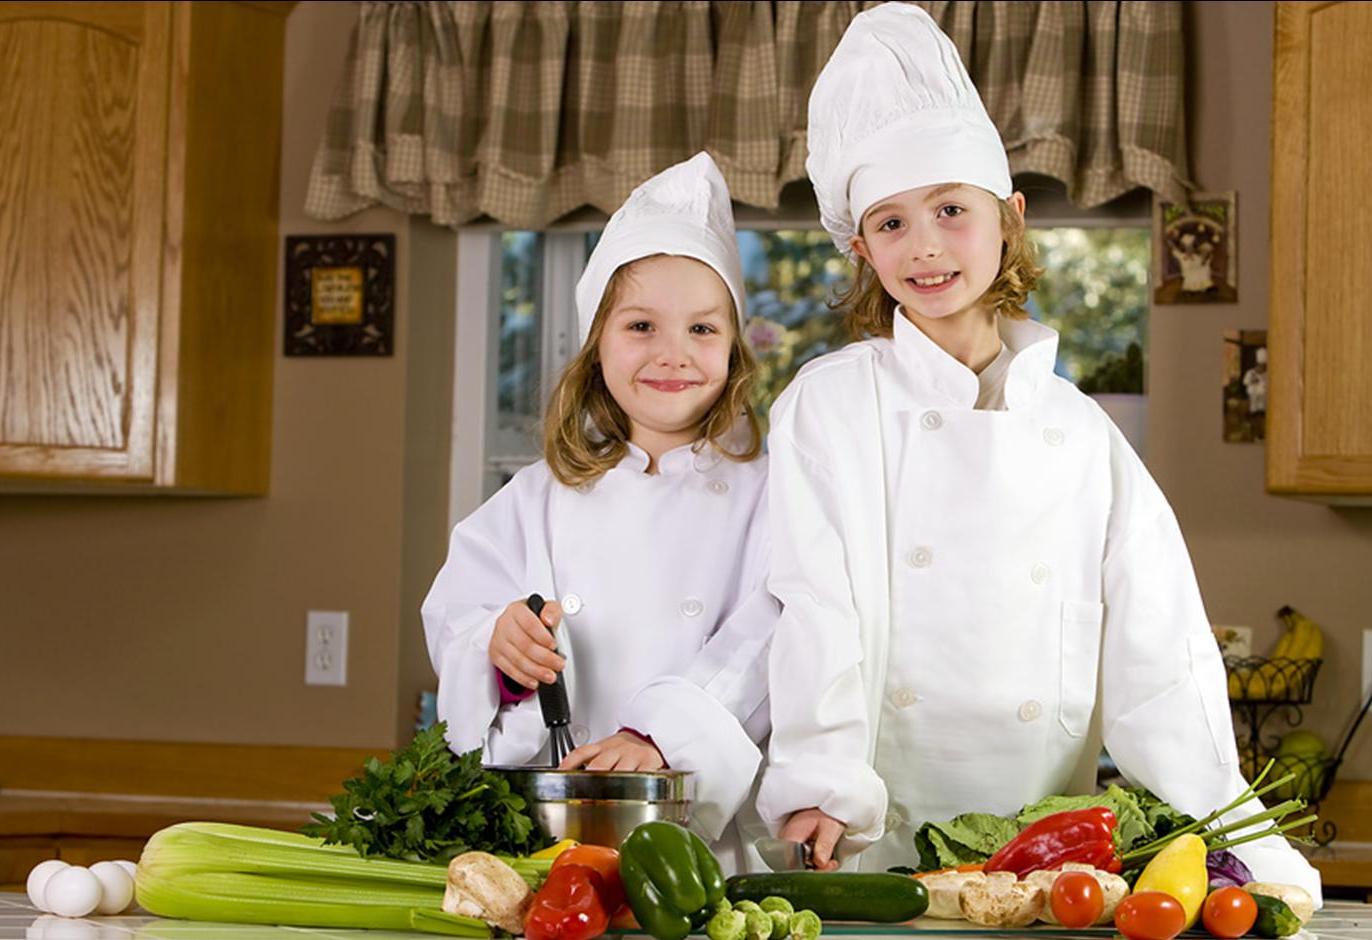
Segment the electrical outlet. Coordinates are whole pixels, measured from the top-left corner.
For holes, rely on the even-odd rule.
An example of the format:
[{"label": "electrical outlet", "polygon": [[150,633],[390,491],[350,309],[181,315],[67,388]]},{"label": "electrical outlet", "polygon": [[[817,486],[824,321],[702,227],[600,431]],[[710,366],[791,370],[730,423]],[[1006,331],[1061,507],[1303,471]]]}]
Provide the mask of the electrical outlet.
[{"label": "electrical outlet", "polygon": [[347,611],[312,611],[307,612],[307,635],[305,681],[306,685],[323,685],[346,686],[347,643],[349,615]]},{"label": "electrical outlet", "polygon": [[1363,633],[1362,654],[1361,685],[1362,692],[1360,700],[1365,702],[1372,691],[1372,629],[1364,629]]}]

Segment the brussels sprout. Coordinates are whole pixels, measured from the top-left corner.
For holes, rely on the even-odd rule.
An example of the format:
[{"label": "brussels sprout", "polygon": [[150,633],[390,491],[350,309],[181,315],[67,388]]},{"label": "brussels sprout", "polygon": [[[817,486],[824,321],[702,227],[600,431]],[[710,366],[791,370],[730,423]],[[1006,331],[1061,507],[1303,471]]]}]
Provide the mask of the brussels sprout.
[{"label": "brussels sprout", "polygon": [[754,901],[745,899],[737,902],[733,904],[733,909],[746,914],[752,911],[759,911],[763,909]]},{"label": "brussels sprout", "polygon": [[746,934],[746,915],[736,910],[721,911],[713,915],[706,925],[706,934],[710,940],[745,940]]},{"label": "brussels sprout", "polygon": [[793,905],[788,899],[776,896],[768,896],[763,899],[760,904],[761,909],[766,912],[779,911],[789,916],[795,912]]},{"label": "brussels sprout", "polygon": [[770,940],[773,929],[773,923],[768,913],[760,909],[756,911],[748,911],[745,915],[746,920],[745,933],[746,940]]},{"label": "brussels sprout", "polygon": [[792,915],[779,910],[773,910],[766,913],[772,919],[772,927],[771,940],[784,940],[789,936],[790,930],[790,921]]},{"label": "brussels sprout", "polygon": [[822,923],[817,914],[810,910],[803,910],[791,915],[789,926],[791,940],[816,940],[822,932]]}]

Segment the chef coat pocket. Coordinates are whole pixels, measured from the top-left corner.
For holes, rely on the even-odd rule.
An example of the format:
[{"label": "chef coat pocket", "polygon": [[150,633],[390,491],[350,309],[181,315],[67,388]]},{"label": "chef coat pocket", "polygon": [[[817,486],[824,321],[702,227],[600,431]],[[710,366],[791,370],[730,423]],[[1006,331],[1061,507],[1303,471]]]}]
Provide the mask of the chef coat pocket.
[{"label": "chef coat pocket", "polygon": [[1065,732],[1072,737],[1083,737],[1089,728],[1096,701],[1103,607],[1101,603],[1086,601],[1063,601],[1061,615],[1060,658],[1059,722]]}]

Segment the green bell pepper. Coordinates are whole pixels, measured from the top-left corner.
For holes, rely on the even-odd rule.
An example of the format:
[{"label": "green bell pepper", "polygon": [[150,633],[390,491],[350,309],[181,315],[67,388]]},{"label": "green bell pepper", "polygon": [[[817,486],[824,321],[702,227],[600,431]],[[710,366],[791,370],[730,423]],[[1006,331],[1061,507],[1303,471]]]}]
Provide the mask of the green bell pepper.
[{"label": "green bell pepper", "polygon": [[681,940],[713,914],[725,896],[725,881],[718,861],[699,837],[674,822],[656,821],[640,825],[631,832],[620,847],[620,871],[627,900],[639,925],[657,940]]}]

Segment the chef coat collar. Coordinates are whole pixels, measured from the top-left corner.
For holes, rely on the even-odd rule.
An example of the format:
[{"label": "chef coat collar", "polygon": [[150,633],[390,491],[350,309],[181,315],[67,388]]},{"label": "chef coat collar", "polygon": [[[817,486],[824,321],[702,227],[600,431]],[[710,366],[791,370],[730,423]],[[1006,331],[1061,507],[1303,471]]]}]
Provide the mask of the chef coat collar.
[{"label": "chef coat collar", "polygon": [[[683,474],[692,471],[704,473],[716,468],[725,457],[719,448],[707,442],[694,442],[667,451],[658,460],[658,473],[665,475]],[[645,450],[628,441],[626,455],[618,466],[639,473],[645,472],[649,464],[649,458]],[[740,418],[722,440],[724,446],[735,453],[741,451],[747,446],[748,426],[745,418]]]},{"label": "chef coat collar", "polygon": [[[945,351],[905,316],[901,307],[897,306],[894,313],[893,340],[896,357],[916,393],[930,390],[954,407],[974,408],[979,394],[979,383],[976,373]],[[1013,410],[1031,403],[1052,374],[1058,341],[1058,332],[1034,320],[1015,320],[997,316],[998,334],[1014,357],[1010,365],[1005,387],[1006,409]]]}]

